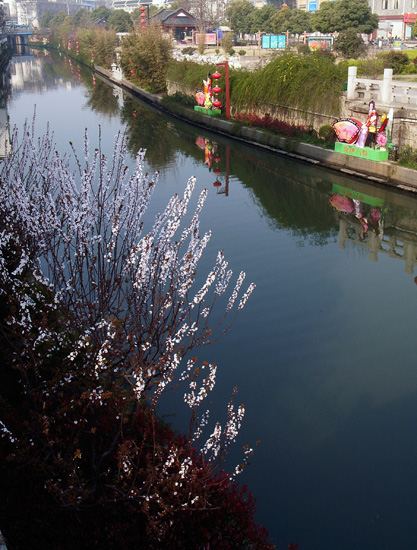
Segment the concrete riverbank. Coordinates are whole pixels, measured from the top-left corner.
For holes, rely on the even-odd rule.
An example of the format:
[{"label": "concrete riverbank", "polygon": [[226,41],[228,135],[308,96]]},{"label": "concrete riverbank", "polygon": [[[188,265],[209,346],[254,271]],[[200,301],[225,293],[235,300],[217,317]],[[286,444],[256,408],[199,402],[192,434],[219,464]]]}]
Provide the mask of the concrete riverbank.
[{"label": "concrete riverbank", "polygon": [[287,138],[274,135],[252,127],[238,126],[234,122],[209,116],[180,105],[175,106],[175,111],[168,109],[163,105],[162,96],[149,93],[128,81],[99,66],[94,66],[95,71],[101,76],[143,100],[176,117],[198,126],[227,136],[237,140],[306,162],[344,173],[350,176],[355,176],[377,184],[391,187],[406,192],[417,193],[417,171],[400,166],[393,162],[377,162],[357,157],[350,156],[317,146],[305,143],[299,143]]}]

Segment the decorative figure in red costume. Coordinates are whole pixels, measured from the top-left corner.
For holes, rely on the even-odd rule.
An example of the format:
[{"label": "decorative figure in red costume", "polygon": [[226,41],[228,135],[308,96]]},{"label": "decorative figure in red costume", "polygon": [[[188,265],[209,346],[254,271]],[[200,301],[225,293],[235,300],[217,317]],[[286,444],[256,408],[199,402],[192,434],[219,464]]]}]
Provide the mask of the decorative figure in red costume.
[{"label": "decorative figure in red costume", "polygon": [[366,146],[370,147],[375,148],[376,143],[377,131],[377,114],[374,101],[371,101],[369,105],[369,112],[368,117],[366,123],[365,123],[368,129],[368,133],[366,141]]}]

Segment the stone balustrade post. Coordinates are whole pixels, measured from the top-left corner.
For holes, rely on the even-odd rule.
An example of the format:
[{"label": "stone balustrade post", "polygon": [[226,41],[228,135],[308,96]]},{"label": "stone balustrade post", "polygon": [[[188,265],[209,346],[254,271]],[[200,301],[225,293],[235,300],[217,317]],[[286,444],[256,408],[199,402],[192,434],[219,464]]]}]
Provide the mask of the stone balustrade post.
[{"label": "stone balustrade post", "polygon": [[348,73],[347,94],[347,99],[350,100],[354,100],[356,95],[356,87],[357,71],[357,67],[355,66],[350,66],[348,69]]},{"label": "stone balustrade post", "polygon": [[381,92],[381,100],[382,104],[386,105],[391,104],[393,100],[392,89],[392,83],[393,69],[386,68],[384,70],[384,74]]},{"label": "stone balustrade post", "polygon": [[123,80],[123,76],[121,68],[115,63],[112,63],[111,67],[112,75],[115,79],[120,81]]}]

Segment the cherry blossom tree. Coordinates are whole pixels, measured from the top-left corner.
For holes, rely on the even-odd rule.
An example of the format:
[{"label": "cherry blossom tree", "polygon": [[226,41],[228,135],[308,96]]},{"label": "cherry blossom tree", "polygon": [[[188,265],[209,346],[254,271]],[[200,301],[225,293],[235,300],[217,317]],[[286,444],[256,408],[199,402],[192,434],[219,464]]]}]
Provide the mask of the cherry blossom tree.
[{"label": "cherry blossom tree", "polygon": [[[219,493],[230,491],[234,480],[253,451],[246,445],[241,463],[230,476],[220,469],[229,447],[236,440],[244,415],[244,406],[234,407],[235,389],[227,409],[227,422],[209,427],[209,410],[199,411],[215,383],[216,366],[189,356],[192,350],[216,340],[228,330],[253,291],[254,283],[242,291],[245,275],[242,271],[232,285],[233,275],[221,251],[200,286],[196,282],[197,267],[212,234],[200,232],[200,216],[207,193],[202,191],[192,212],[188,214],[196,179],[189,178],[183,196],[173,196],[148,231],[143,219],[159,177],[144,174],[144,151],[139,152],[133,174],[126,167],[126,138],[117,134],[112,159],[105,158],[99,146],[92,152],[86,132],[82,161],[74,148],[72,157],[58,153],[51,130],[37,139],[33,122],[24,126],[21,139],[17,130],[13,132],[7,157],[0,163],[0,263],[3,359],[12,378],[13,400],[2,394],[0,433],[7,458],[18,465],[34,461],[40,481],[61,507],[85,511],[93,506],[129,505],[142,518],[149,536],[160,542],[182,536],[182,512],[214,513],[220,509]],[[190,430],[187,437],[178,436],[157,418],[157,407],[163,393],[173,387],[183,388],[184,400],[190,409]],[[213,541],[214,534],[201,535],[201,547]],[[265,541],[265,533],[254,528],[254,539]],[[253,510],[247,507],[247,516],[253,523]]]}]

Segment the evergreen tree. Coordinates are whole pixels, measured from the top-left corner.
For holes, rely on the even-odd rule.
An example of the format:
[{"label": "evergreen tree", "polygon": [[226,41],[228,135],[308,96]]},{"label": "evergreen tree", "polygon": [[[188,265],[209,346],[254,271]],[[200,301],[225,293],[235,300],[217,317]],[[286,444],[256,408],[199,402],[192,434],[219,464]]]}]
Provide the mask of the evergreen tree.
[{"label": "evergreen tree", "polygon": [[313,16],[313,25],[316,30],[324,33],[339,32],[351,29],[358,33],[363,33],[370,34],[378,25],[379,17],[375,14],[373,14],[366,0],[338,0],[334,1],[327,1],[322,3],[319,10]]},{"label": "evergreen tree", "polygon": [[248,0],[237,0],[231,3],[230,3],[226,11],[226,15],[230,22],[230,25],[234,32],[239,33],[249,33],[251,28],[253,15],[256,9],[252,3]]},{"label": "evergreen tree", "polygon": [[133,28],[133,23],[130,14],[125,11],[121,9],[117,9],[109,16],[108,20],[108,26],[116,32],[130,32]]}]

